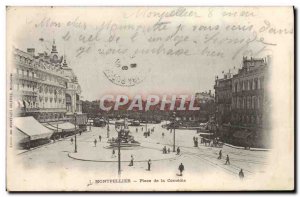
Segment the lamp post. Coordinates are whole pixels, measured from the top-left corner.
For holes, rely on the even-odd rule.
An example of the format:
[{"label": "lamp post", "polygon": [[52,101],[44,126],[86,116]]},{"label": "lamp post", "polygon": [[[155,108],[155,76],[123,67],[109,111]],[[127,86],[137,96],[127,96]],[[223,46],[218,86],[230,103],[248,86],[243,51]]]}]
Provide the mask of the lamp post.
[{"label": "lamp post", "polygon": [[173,120],[173,152],[177,151],[175,149],[175,126],[176,116],[176,112],[173,112],[172,118]]},{"label": "lamp post", "polygon": [[107,138],[109,138],[109,130],[110,132],[109,124],[109,120],[108,118],[107,125]]},{"label": "lamp post", "polygon": [[76,131],[77,127],[77,115],[75,111],[74,115],[75,123],[75,146],[74,153],[77,153],[77,135],[76,137],[77,129]]},{"label": "lamp post", "polygon": [[145,111],[146,119],[146,123],[145,128],[146,126],[146,131],[147,133],[147,128],[148,120],[147,111]]},{"label": "lamp post", "polygon": [[[120,150],[121,144],[121,133],[123,129],[122,127],[122,123],[119,128],[116,124],[115,127],[116,132],[117,130],[118,136],[118,174],[120,177],[121,173],[121,148]],[[124,129],[125,127],[125,119],[124,121]]]}]

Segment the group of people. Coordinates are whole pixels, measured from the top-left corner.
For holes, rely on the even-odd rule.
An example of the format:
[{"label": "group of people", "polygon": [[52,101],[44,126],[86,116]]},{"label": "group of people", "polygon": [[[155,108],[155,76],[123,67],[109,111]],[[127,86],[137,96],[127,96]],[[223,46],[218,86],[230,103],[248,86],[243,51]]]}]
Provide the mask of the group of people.
[{"label": "group of people", "polygon": [[[225,165],[230,165],[230,160],[228,154],[226,156],[226,160]],[[222,150],[220,150],[219,153],[219,155],[217,159],[221,160],[222,158]]]},{"label": "group of people", "polygon": [[[147,170],[150,171],[151,171],[151,165],[152,163],[150,158],[147,162]],[[134,159],[133,155],[131,155],[131,159],[130,162],[128,166],[132,167],[133,165],[134,167]]]},{"label": "group of people", "polygon": [[[230,161],[228,153],[226,156],[225,165],[230,165]],[[242,180],[244,177],[244,173],[242,168],[239,172],[239,176]],[[220,150],[219,153],[219,155],[217,159],[221,160],[222,158],[222,150]]]},{"label": "group of people", "polygon": [[[165,145],[162,150],[163,154],[169,154],[171,151],[169,146],[168,149]],[[178,168],[179,172],[180,172],[179,176],[180,176],[184,175],[182,174],[184,170],[184,165],[181,163]],[[194,147],[198,147],[198,137],[193,136]],[[150,158],[147,162],[147,170],[150,171],[151,169],[152,162]],[[150,136],[150,130],[152,134],[154,131],[154,127],[150,129],[147,130],[149,131],[144,132],[144,135]],[[240,179],[242,179],[244,178],[244,174],[243,169],[241,169],[238,174]],[[227,153],[225,163],[224,165],[230,165],[230,159],[228,154]],[[134,164],[134,158],[132,154],[131,157],[130,162],[128,166],[133,166]],[[221,160],[223,155],[222,152],[222,150],[220,150],[219,153],[219,155],[217,159]],[[112,158],[116,157],[115,150],[114,148],[112,151]],[[180,147],[177,147],[176,152],[177,155],[181,154],[180,153]],[[97,139],[95,139],[94,141],[94,145],[96,148],[97,143]],[[101,142],[102,138],[100,134],[99,137],[99,142]],[[73,144],[73,138],[71,138],[71,144]],[[164,132],[162,132],[162,137],[164,137]],[[136,128],[136,132],[138,132],[138,128]],[[141,129],[143,132],[143,127]]]},{"label": "group of people", "polygon": [[[164,146],[162,150],[162,153],[165,154],[169,154],[171,151],[169,146],[168,148],[168,150],[166,146]],[[176,154],[179,155],[180,153],[180,147],[177,147]]]},{"label": "group of people", "polygon": [[169,146],[167,150],[166,146],[164,146],[162,151],[164,155],[165,154],[170,153],[171,152]]},{"label": "group of people", "polygon": [[[94,141],[94,145],[96,148],[97,143],[97,139],[95,139]],[[99,142],[101,142],[102,138],[100,134],[99,137]]]}]

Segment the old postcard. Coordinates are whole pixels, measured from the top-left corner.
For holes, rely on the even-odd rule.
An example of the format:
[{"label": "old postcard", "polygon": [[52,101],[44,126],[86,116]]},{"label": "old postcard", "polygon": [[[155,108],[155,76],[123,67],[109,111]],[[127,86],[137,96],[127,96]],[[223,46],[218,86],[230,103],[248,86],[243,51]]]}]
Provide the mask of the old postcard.
[{"label": "old postcard", "polygon": [[271,190],[294,190],[294,7],[13,7],[8,6],[6,11],[7,19],[7,148],[7,191],[248,191]]}]

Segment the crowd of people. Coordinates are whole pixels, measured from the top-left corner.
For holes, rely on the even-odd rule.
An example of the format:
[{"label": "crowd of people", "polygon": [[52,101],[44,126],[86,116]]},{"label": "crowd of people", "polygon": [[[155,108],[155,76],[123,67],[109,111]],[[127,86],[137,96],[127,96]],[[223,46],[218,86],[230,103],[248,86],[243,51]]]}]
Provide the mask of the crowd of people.
[{"label": "crowd of people", "polygon": [[[155,129],[153,126],[152,128],[148,128],[144,133],[144,135],[145,137],[150,136],[153,132],[154,134]],[[162,154],[170,154],[171,152],[171,147],[163,146],[162,150]],[[185,169],[183,163],[179,163],[181,164],[178,166],[179,173],[178,176],[183,176],[183,172]],[[193,138],[193,147],[199,147],[199,138],[195,136]],[[147,165],[146,168],[147,171],[151,171],[152,163],[151,159],[147,159],[149,160],[145,161]],[[93,140],[94,147],[97,147],[97,143],[102,141],[102,137],[100,134],[98,137],[98,140],[96,139]],[[225,158],[225,162],[224,165],[231,165],[229,155],[227,154]],[[130,161],[128,165],[129,166],[131,167],[134,166],[134,157],[132,154],[130,157]],[[245,177],[243,169],[240,169],[240,171],[238,173],[239,178],[242,179]],[[222,150],[223,149],[219,150],[219,151],[217,159],[220,160],[224,159],[223,158],[223,155]],[[181,151],[180,147],[178,146],[176,149],[176,155],[180,155]],[[116,156],[116,151],[113,147],[112,152],[112,156],[110,157],[115,158]],[[139,128],[137,126],[135,130],[138,134],[139,130],[144,131],[144,127],[141,127],[141,129],[137,129]],[[164,138],[165,134],[162,130],[161,136]],[[71,138],[71,144],[73,144],[73,138]]]}]

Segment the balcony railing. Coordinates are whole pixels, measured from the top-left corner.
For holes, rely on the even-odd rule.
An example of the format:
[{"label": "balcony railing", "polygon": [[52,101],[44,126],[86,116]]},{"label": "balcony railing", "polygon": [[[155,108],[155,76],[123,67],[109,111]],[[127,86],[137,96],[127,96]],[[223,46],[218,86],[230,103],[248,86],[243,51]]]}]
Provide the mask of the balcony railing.
[{"label": "balcony railing", "polygon": [[53,81],[47,81],[37,77],[34,77],[25,75],[21,75],[15,74],[13,78],[14,79],[21,79],[35,82],[40,83],[46,84],[49,85],[56,86],[64,88],[66,88],[66,86],[62,83],[57,82]]},{"label": "balcony railing", "polygon": [[40,108],[40,112],[66,112],[67,111],[66,108]]},{"label": "balcony railing", "polygon": [[19,110],[24,113],[25,111],[25,113],[32,112],[66,112],[66,109],[64,108],[35,108],[37,107],[33,108],[27,107],[25,108],[20,108]]}]

